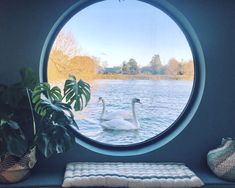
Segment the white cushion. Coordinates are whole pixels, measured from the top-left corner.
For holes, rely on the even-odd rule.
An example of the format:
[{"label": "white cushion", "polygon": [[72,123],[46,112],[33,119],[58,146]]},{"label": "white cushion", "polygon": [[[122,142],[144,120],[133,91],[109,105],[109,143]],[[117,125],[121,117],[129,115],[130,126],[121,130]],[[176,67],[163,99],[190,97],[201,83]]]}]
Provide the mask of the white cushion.
[{"label": "white cushion", "polygon": [[132,163],[110,162],[97,163],[95,162],[75,162],[67,164],[67,165],[62,186],[65,187],[92,187],[96,186],[113,187],[119,187],[142,188],[146,188],[150,187],[155,188],[159,187],[163,188],[167,187],[168,188],[196,187],[200,187],[204,185],[202,181],[187,167],[183,164],[179,163]]}]

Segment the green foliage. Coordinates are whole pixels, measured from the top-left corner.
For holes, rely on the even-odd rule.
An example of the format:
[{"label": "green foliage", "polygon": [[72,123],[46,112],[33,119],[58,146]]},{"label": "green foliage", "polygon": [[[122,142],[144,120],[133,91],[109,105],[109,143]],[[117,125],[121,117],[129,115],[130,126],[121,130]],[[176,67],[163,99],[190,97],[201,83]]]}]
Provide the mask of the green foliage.
[{"label": "green foliage", "polygon": [[[40,134],[37,140],[37,146],[41,153],[47,158],[51,156],[51,155],[55,153],[57,154],[65,152],[70,149],[75,142],[75,138],[73,134],[68,131],[64,126],[63,124],[59,124],[55,126],[52,125],[47,128],[43,129],[43,130]],[[58,123],[62,123],[64,122],[60,122]]]},{"label": "green foliage", "polygon": [[139,73],[139,69],[137,61],[135,59],[131,58],[127,63],[125,62],[123,62],[122,70],[123,74],[137,74]]},{"label": "green foliage", "polygon": [[55,102],[50,102],[46,101],[48,102],[42,104],[47,110],[47,111],[46,115],[42,118],[41,122],[40,127],[35,137],[34,143],[45,157],[50,157],[52,154],[57,153],[62,153],[70,149],[71,147],[75,142],[75,138],[68,128],[69,126],[73,126],[77,124],[76,123],[73,118],[73,116],[70,110],[70,106],[66,104],[60,102],[54,101]]},{"label": "green foliage", "polygon": [[41,101],[40,105],[42,109],[42,110],[46,112],[43,116],[43,117],[48,116],[50,116],[53,112],[57,113],[61,113],[65,110],[69,111],[71,110],[71,106],[65,103],[64,103],[57,101],[51,101],[47,99],[45,99]]},{"label": "green foliage", "polygon": [[[16,116],[19,116],[27,118],[26,116],[30,114],[29,112],[28,99],[25,88],[31,88],[35,86],[38,83],[37,78],[33,72],[31,68],[25,68],[20,71],[21,79],[21,81],[15,84],[9,85],[0,85],[0,107],[1,105],[0,112],[0,119],[3,117],[10,116],[14,119],[16,119]],[[19,112],[21,113],[19,115],[18,111]]]},{"label": "green foliage", "polygon": [[[41,117],[40,125],[34,140],[34,143],[42,153],[45,157],[49,157],[55,153],[61,153],[69,150],[71,146],[75,143],[75,137],[71,131],[73,126],[74,127],[78,128],[73,115],[71,111],[72,109],[71,105],[74,104],[74,110],[78,111],[83,109],[88,103],[90,99],[90,86],[85,82],[81,80],[77,81],[75,76],[70,76],[68,80],[66,80],[64,87],[64,96],[62,96],[61,91],[57,86],[51,88],[51,86],[47,83],[41,83],[36,86],[32,92],[32,102],[35,104],[34,109]],[[66,103],[62,102],[63,99],[65,99]]]},{"label": "green foliage", "polygon": [[27,151],[27,147],[28,148],[26,139],[19,126],[17,122],[10,120],[3,120],[1,117],[0,124],[0,157],[4,157],[6,155],[13,155],[19,157],[20,157]]},{"label": "green foliage", "polygon": [[30,108],[28,104],[28,100],[25,88],[27,87],[31,88],[34,87],[37,82],[37,78],[31,69],[25,68],[20,71],[21,80],[18,83],[9,85],[0,85],[0,144],[0,156],[3,157],[6,155],[11,155],[19,157],[23,155],[27,151],[28,147],[28,142],[20,127],[24,123],[29,121],[31,115],[30,112]]},{"label": "green foliage", "polygon": [[122,72],[123,74],[127,74],[129,70],[127,69],[129,69],[126,61],[124,61],[122,65]]},{"label": "green foliage", "polygon": [[24,88],[33,89],[38,82],[39,82],[37,77],[35,75],[34,71],[30,68],[24,68],[20,70],[21,82],[19,84],[21,88]]},{"label": "green foliage", "polygon": [[154,74],[161,74],[161,70],[163,66],[162,65],[160,58],[160,56],[155,54],[152,58],[150,62],[151,73]]},{"label": "green foliage", "polygon": [[[45,157],[49,157],[55,153],[61,153],[67,151],[75,142],[75,137],[72,131],[74,128],[79,129],[74,119],[71,105],[73,104],[75,110],[82,110],[88,103],[90,99],[90,85],[80,79],[77,83],[75,76],[70,76],[68,80],[66,80],[64,87],[64,96],[62,96],[60,88],[56,86],[52,87],[47,83],[39,83],[32,70],[27,68],[21,71],[21,81],[15,84],[7,86],[8,85],[0,85],[0,157],[4,157],[6,155],[11,155],[19,157],[23,155],[28,150],[36,146],[42,153]],[[18,123],[23,119],[33,119],[33,111],[38,113],[39,117],[37,123],[37,130],[32,142],[26,139]],[[27,96],[26,88],[34,88],[32,92],[32,100],[28,94]],[[32,110],[30,100],[34,105]],[[62,102],[65,98],[66,103]],[[29,112],[31,108],[32,113]],[[28,143],[32,143],[29,146]]]},{"label": "green foliage", "polygon": [[74,108],[76,111],[81,110],[87,105],[90,99],[90,88],[89,84],[81,80],[80,79],[77,83],[75,76],[70,76],[68,80],[66,80],[64,88],[64,95],[66,99],[66,102],[70,105],[74,104]]},{"label": "green foliage", "polygon": [[[39,83],[34,89],[32,93],[32,101],[35,105],[34,109],[39,115],[44,116],[46,113],[46,109],[42,107],[42,103],[48,101],[48,100],[52,102],[55,101],[61,101],[62,99],[61,91],[59,87],[55,86],[51,88],[51,86],[47,83]],[[48,99],[46,98],[47,96],[48,98]]]},{"label": "green foliage", "polygon": [[[169,59],[167,64],[162,64],[162,62],[159,54],[154,54],[152,58],[149,63],[144,66],[140,67],[135,59],[131,58],[128,62],[124,61],[123,62],[121,66],[121,72],[119,71],[111,71],[116,67],[110,67],[105,69],[105,73],[104,71],[103,74],[111,74],[113,75],[112,79],[125,79],[129,78],[125,76],[121,77],[122,74],[127,75],[138,75],[139,73],[141,80],[143,75],[146,76],[143,78],[148,79],[154,78],[159,79],[169,79],[167,78],[174,79],[184,79],[189,80],[193,79],[194,75],[194,65],[193,60],[189,60],[185,61],[183,59],[179,62],[176,58]],[[104,76],[100,78],[102,78],[106,79],[111,77],[105,76]],[[151,77],[151,75],[158,75],[155,77]],[[132,76],[131,79],[136,78],[135,76]]]}]

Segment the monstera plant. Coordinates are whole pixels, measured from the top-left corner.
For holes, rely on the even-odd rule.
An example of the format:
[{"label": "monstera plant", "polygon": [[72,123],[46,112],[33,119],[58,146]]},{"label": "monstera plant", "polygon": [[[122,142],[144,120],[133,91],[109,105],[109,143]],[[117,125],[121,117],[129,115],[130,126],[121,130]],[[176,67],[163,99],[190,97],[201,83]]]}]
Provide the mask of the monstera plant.
[{"label": "monstera plant", "polygon": [[[49,157],[55,153],[62,153],[68,150],[75,142],[75,137],[73,133],[78,127],[74,118],[72,111],[78,111],[83,109],[88,103],[90,99],[90,88],[89,84],[81,80],[77,81],[75,76],[71,76],[65,81],[63,91],[57,86],[52,86],[48,83],[39,83],[35,77],[33,71],[30,69],[25,69],[21,71],[21,80],[19,83],[10,85],[0,85],[0,153],[1,161],[8,156],[13,156],[20,157],[33,148],[37,148],[45,157]],[[33,125],[34,133],[32,139],[27,139],[21,125],[28,121]]]},{"label": "monstera plant", "polygon": [[75,76],[69,76],[69,79],[65,81],[63,94],[58,86],[51,87],[48,83],[41,83],[37,85],[34,89],[32,93],[32,101],[35,106],[34,107],[35,110],[41,118],[39,128],[36,134],[34,139],[34,143],[38,148],[44,155],[45,157],[49,157],[54,153],[61,153],[69,149],[75,142],[75,138],[72,131],[74,129],[79,129],[74,119],[73,114],[71,110],[73,109],[76,111],[82,110],[88,103],[90,99],[90,88],[89,84],[81,80],[77,81]]}]

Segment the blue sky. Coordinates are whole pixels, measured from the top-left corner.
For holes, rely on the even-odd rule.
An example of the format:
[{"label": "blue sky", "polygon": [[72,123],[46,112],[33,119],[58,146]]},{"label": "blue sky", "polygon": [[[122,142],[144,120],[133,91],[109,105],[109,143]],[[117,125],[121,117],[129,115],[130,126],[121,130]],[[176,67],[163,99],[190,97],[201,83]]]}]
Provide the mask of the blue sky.
[{"label": "blue sky", "polygon": [[179,60],[187,60],[192,59],[191,51],[188,43],[182,31],[170,17],[160,10],[148,4],[135,0],[127,0],[119,2],[118,0],[108,0],[94,4],[80,11],[69,20],[63,29],[69,31],[74,35],[82,54],[99,57],[102,62],[106,61],[109,67],[121,65],[124,60],[127,61],[131,58],[135,58],[141,67],[148,64],[154,54],[159,54],[163,64],[166,64],[170,58],[175,58]]}]

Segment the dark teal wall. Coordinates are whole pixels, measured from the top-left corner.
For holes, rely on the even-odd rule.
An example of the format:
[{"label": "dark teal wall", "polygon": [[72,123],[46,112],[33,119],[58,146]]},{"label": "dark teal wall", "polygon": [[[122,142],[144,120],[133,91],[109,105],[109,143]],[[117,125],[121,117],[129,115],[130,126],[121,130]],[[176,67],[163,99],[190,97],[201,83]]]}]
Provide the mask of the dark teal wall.
[{"label": "dark teal wall", "polygon": [[[58,155],[50,159],[41,161],[40,164],[43,166],[60,164],[61,169],[67,161],[162,161],[173,161],[184,162],[190,166],[204,167],[206,163],[206,157],[207,151],[219,144],[222,137],[235,137],[235,63],[234,59],[235,51],[235,1],[231,0],[167,0],[184,14],[194,29],[201,43],[205,58],[206,68],[206,84],[202,100],[197,112],[190,123],[180,135],[163,147],[155,151],[140,156],[130,157],[113,157],[97,154],[81,147],[77,146],[72,150],[62,155]],[[0,74],[0,82],[12,83],[18,78],[18,71],[21,67],[30,66],[38,71],[41,52],[43,45],[47,35],[54,23],[65,10],[77,1],[71,0],[1,0],[0,3],[0,61],[1,65]]]}]

